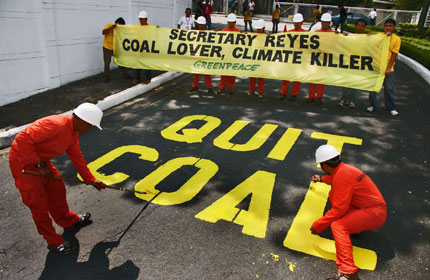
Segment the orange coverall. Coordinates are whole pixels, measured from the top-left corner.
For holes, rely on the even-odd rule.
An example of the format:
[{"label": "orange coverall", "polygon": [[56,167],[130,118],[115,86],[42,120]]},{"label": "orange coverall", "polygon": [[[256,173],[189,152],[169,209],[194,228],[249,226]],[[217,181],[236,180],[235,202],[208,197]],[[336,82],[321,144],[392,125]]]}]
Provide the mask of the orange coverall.
[{"label": "orange coverall", "polygon": [[[211,75],[204,75],[204,78],[207,89],[211,89],[212,87],[212,80]],[[198,74],[193,74],[193,81],[192,88],[198,88],[199,78],[200,75]]]},{"label": "orange coverall", "polygon": [[[232,91],[234,90],[236,77],[234,76],[221,76],[221,82],[220,80],[219,90],[224,90],[228,83],[229,90]],[[240,30],[236,27],[235,27],[231,29],[228,26],[221,31],[239,32]]]},{"label": "orange coverall", "polygon": [[[280,94],[286,96],[287,96],[290,81],[284,80],[281,83],[281,89]],[[301,84],[300,82],[294,81],[293,84],[292,89],[291,96],[297,96],[300,90]],[[300,30],[293,29],[287,32],[305,32],[307,31],[301,28]],[[285,28],[286,30],[286,27]]]},{"label": "orange coverall", "polygon": [[261,94],[265,93],[264,92],[264,87],[265,81],[264,83],[264,78],[252,78],[252,76],[249,80],[249,91],[251,92],[255,92],[256,84],[257,79],[258,81],[258,92]]},{"label": "orange coverall", "polygon": [[358,269],[355,265],[353,259],[353,253],[350,235],[364,231],[378,228],[382,226],[385,222],[387,214],[385,201],[379,190],[372,180],[361,170],[348,164],[340,163],[331,175],[327,175],[321,178],[322,182],[332,185],[332,189],[329,194],[329,198],[332,208],[321,218],[314,222],[313,227],[319,234],[329,226],[330,226],[334,237],[336,250],[338,271],[345,274],[354,274]]},{"label": "orange coverall", "polygon": [[[312,84],[311,82],[309,89],[309,94],[308,98],[311,99],[317,98],[322,98],[324,94],[325,89],[325,85],[321,84]],[[321,29],[316,31],[317,32],[335,32],[333,31],[334,30],[328,29],[325,31],[324,31]],[[316,97],[315,95],[315,90],[317,93]]]},{"label": "orange coverall", "polygon": [[69,210],[66,198],[66,190],[63,181],[55,179],[46,179],[40,176],[36,176],[22,173],[23,169],[37,171],[36,164],[40,161],[44,161],[51,170],[55,176],[60,176],[60,173],[50,160],[54,157],[59,156],[66,152],[75,167],[84,180],[90,182],[96,180],[89,170],[80,149],[79,137],[79,133],[74,131],[72,119],[71,115],[64,116],[58,115],[53,115],[38,120],[34,122],[18,134],[12,143],[9,158],[9,163],[16,186],[19,190],[24,204],[30,208],[32,216],[38,231],[48,243],[46,244],[56,247],[62,244],[64,240],[62,236],[56,233],[55,229],[52,224],[51,216],[57,224],[64,228],[70,227],[78,221],[78,215]]}]

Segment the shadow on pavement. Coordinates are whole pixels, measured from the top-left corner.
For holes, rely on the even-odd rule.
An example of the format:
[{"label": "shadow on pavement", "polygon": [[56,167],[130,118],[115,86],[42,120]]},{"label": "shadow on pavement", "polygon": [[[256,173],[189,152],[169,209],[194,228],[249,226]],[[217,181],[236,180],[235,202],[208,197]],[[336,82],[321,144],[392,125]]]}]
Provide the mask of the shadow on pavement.
[{"label": "shadow on pavement", "polygon": [[122,264],[111,269],[109,267],[109,262],[107,250],[115,247],[119,245],[119,241],[111,242],[98,242],[91,251],[88,261],[84,262],[78,262],[79,250],[79,242],[75,235],[76,235],[79,229],[75,229],[73,230],[68,230],[63,233],[64,238],[76,247],[75,251],[69,255],[60,255],[52,251],[49,252],[46,258],[45,267],[39,279],[131,279],[137,279],[139,274],[140,270],[132,261],[128,260]]}]

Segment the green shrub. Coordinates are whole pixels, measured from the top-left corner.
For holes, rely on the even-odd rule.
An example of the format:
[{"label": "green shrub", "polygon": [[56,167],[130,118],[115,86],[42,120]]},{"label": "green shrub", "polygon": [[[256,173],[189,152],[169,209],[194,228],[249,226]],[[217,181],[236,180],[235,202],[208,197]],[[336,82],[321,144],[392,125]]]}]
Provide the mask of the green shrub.
[{"label": "green shrub", "polygon": [[[418,43],[414,40],[419,40],[418,39],[412,38],[402,38],[401,47],[400,52],[405,55],[419,62],[420,63],[428,69],[430,69],[430,41],[426,40],[420,40],[425,42]],[[426,44],[428,45],[423,45]]]}]

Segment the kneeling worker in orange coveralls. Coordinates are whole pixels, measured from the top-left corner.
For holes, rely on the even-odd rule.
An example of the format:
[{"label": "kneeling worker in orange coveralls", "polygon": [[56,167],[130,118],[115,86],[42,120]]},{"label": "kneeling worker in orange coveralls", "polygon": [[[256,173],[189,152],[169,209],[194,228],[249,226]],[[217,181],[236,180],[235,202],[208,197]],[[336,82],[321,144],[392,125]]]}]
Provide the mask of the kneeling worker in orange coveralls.
[{"label": "kneeling worker in orange coveralls", "polygon": [[[89,132],[95,126],[101,129],[100,123],[103,113],[95,104],[85,103],[75,108],[72,115],[54,115],[39,119],[31,124],[17,135],[12,144],[9,156],[9,163],[16,186],[19,190],[24,204],[29,207],[38,232],[42,235],[51,250],[61,254],[68,254],[74,251],[74,246],[64,239],[62,235],[57,234],[52,224],[51,216],[57,224],[64,228],[84,225],[90,218],[90,212],[78,215],[69,210],[66,197],[66,190],[63,181],[53,178],[53,176],[60,176],[60,171],[51,163],[51,158],[67,153],[75,167],[84,180],[92,183],[99,191],[107,186],[104,183],[94,178],[89,169],[80,149],[79,135]],[[21,173],[23,169],[39,172],[44,177]]]},{"label": "kneeling worker in orange coveralls", "polygon": [[316,162],[320,164],[322,170],[328,175],[321,177],[315,174],[312,178],[312,182],[323,182],[332,186],[329,196],[330,203],[332,207],[323,217],[314,222],[310,229],[313,234],[319,234],[330,226],[334,237],[336,250],[336,263],[338,267],[338,274],[326,280],[335,280],[360,279],[357,273],[358,267],[354,265],[353,254],[353,250],[350,238],[350,234],[355,234],[367,230],[371,230],[381,227],[385,222],[387,214],[385,201],[379,190],[373,181],[361,170],[353,166],[342,163],[339,152],[332,145],[322,145],[315,151]]}]

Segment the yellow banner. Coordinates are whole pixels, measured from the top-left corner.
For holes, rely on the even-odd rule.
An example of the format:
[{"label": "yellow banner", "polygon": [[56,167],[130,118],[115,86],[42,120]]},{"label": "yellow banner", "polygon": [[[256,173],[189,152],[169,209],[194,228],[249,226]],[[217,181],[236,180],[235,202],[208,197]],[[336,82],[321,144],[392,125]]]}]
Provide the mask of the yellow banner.
[{"label": "yellow banner", "polygon": [[317,33],[297,32],[278,33],[273,35],[252,33],[205,31],[172,29],[153,26],[125,25],[116,27],[114,34],[114,62],[121,66],[138,69],[149,69],[215,75],[222,75],[263,78],[294,81],[339,86],[379,92],[382,86],[388,61],[389,37],[384,35],[365,35],[351,34],[347,36],[333,33]]}]

